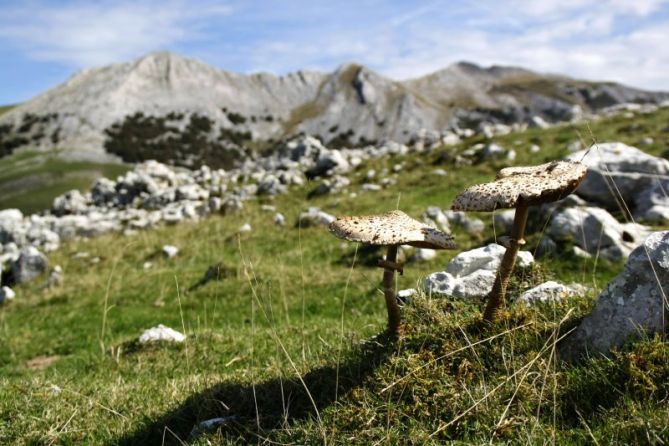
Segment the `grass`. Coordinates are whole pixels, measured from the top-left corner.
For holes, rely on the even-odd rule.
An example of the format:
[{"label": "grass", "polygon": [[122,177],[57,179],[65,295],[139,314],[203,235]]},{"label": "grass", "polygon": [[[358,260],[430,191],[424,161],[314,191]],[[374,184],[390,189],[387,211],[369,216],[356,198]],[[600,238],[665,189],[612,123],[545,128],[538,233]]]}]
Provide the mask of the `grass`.
[{"label": "grass", "polygon": [[9,208],[17,208],[26,213],[31,213],[50,208],[54,198],[63,193],[73,189],[85,190],[89,189],[94,180],[102,176],[114,178],[128,170],[129,166],[120,164],[100,163],[85,161],[70,161],[60,158],[58,152],[46,153],[22,151],[4,158],[0,163],[0,189],[4,190],[0,198],[0,209]]},{"label": "grass", "polygon": [[[114,235],[70,242],[49,257],[64,268],[64,283],[52,290],[40,291],[41,279],[16,288],[17,298],[0,309],[0,444],[234,444],[274,442],[281,444],[467,444],[496,443],[615,444],[662,443],[669,435],[669,349],[661,339],[647,339],[608,359],[595,359],[572,366],[556,365],[554,343],[587,314],[598,291],[621,269],[621,265],[563,256],[540,260],[535,268],[515,274],[509,296],[547,279],[582,282],[596,290],[559,304],[528,308],[510,304],[499,322],[488,328],[479,324],[482,301],[457,301],[419,296],[404,309],[405,335],[396,343],[378,335],[385,323],[385,310],[379,286],[382,271],[366,264],[375,254],[333,238],[323,227],[293,228],[300,210],[314,204],[335,215],[379,212],[398,207],[417,218],[429,204],[446,208],[459,190],[478,181],[491,179],[503,162],[454,168],[447,160],[456,147],[421,156],[398,157],[360,166],[352,183],[363,184],[365,171],[372,167],[379,171],[400,162],[406,165],[395,185],[374,193],[306,198],[313,183],[288,195],[248,203],[240,213],[123,237]],[[591,134],[586,127],[562,127],[542,131],[537,129],[496,139],[501,145],[518,150],[517,163],[538,163],[564,155],[566,142]],[[635,144],[643,135],[655,138],[648,151],[657,154],[665,149],[668,109],[649,115],[614,118],[592,123],[591,131],[600,141],[619,140]],[[139,346],[136,340],[143,330],[162,323],[189,335],[182,345]],[[428,273],[439,270],[455,252],[443,252],[433,261],[409,264],[398,281],[399,288],[413,287]],[[191,428],[200,421],[219,416],[230,417],[224,426],[190,439]],[[223,278],[190,292],[186,291],[217,261],[223,264]],[[289,223],[284,229],[272,225],[272,214],[260,210],[260,204],[274,204]],[[176,258],[169,260],[156,255],[166,242],[181,248]],[[458,231],[455,237],[463,250],[483,243]],[[237,228],[248,221],[253,232],[236,235]],[[488,226],[484,237],[492,237],[490,214],[481,215]],[[634,121],[644,129],[619,133]],[[438,166],[450,172],[444,177],[429,173]],[[527,149],[534,142],[543,150],[532,156]],[[90,253],[88,259],[74,256],[79,252]]]},{"label": "grass", "polygon": [[8,111],[17,106],[17,104],[12,104],[14,105],[0,105],[0,115],[1,115]]}]

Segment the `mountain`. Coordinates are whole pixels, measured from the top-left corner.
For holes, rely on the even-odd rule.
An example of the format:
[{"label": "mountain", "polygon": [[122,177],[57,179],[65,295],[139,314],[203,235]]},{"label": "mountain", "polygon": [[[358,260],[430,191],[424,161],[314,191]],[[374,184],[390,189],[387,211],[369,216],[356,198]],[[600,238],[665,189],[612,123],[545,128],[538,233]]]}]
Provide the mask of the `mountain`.
[{"label": "mountain", "polygon": [[423,129],[440,131],[455,126],[473,127],[483,122],[529,122],[535,115],[549,121],[567,120],[583,112],[595,112],[605,107],[628,102],[653,103],[668,99],[669,94],[643,91],[618,84],[581,81],[562,76],[541,74],[519,68],[494,66],[486,69],[464,61],[426,76],[406,81],[395,81],[357,64],[346,64],[329,74],[310,71],[300,71],[283,76],[264,73],[241,75],[214,68],[196,60],[165,52],[149,54],[135,61],[82,71],[60,85],[0,115],[0,157],[26,146],[43,150],[62,148],[72,156],[100,159],[117,156],[127,161],[155,158],[187,165],[203,162],[221,165],[233,163],[248,151],[266,147],[276,141],[302,132],[314,135],[334,146],[361,145],[389,139],[405,143]]}]

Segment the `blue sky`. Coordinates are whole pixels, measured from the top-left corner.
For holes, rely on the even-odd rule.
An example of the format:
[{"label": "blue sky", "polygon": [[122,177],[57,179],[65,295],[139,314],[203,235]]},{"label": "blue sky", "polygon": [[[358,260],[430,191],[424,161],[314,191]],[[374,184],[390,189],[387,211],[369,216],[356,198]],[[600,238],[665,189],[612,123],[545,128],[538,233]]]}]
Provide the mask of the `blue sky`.
[{"label": "blue sky", "polygon": [[342,63],[356,61],[397,80],[415,77],[443,68],[456,61],[466,60],[485,65],[496,64],[518,65],[544,72],[562,73],[586,79],[613,80],[644,88],[669,90],[669,0],[448,0],[414,1],[348,0],[330,1],[179,0],[113,1],[26,0],[18,1],[0,0],[0,104],[20,102],[54,86],[81,69],[130,60],[152,51],[167,50],[195,58],[224,69],[240,72],[268,71],[280,74],[299,69],[332,70]]}]

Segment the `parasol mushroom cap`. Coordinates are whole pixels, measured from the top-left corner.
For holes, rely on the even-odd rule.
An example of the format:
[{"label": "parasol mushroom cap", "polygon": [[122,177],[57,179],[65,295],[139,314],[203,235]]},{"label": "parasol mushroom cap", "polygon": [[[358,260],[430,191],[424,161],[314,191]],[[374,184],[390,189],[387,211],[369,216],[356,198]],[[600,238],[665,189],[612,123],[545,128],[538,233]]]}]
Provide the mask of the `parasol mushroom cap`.
[{"label": "parasol mushroom cap", "polygon": [[461,192],[455,199],[451,208],[456,211],[492,211],[502,208],[516,208],[519,204],[530,205],[542,204],[559,200],[567,196],[577,189],[587,173],[587,167],[579,162],[573,161],[556,161],[536,166],[516,167],[505,168],[499,171],[496,181],[472,186]]},{"label": "parasol mushroom cap", "polygon": [[345,240],[380,246],[403,245],[409,245],[422,248],[437,249],[453,249],[457,246],[452,236],[431,227],[410,217],[402,211],[395,210],[382,214],[376,215],[343,217],[336,220],[329,225],[330,232],[336,236]]}]

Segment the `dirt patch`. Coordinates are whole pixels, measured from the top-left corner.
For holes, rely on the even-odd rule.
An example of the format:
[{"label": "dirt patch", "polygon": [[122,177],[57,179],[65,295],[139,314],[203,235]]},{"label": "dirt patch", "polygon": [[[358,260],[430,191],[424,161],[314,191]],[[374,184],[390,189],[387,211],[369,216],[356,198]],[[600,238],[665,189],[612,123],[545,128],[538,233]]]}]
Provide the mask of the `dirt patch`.
[{"label": "dirt patch", "polygon": [[59,357],[61,356],[56,355],[52,356],[38,356],[26,361],[24,365],[27,369],[34,370],[45,370],[61,358]]}]

